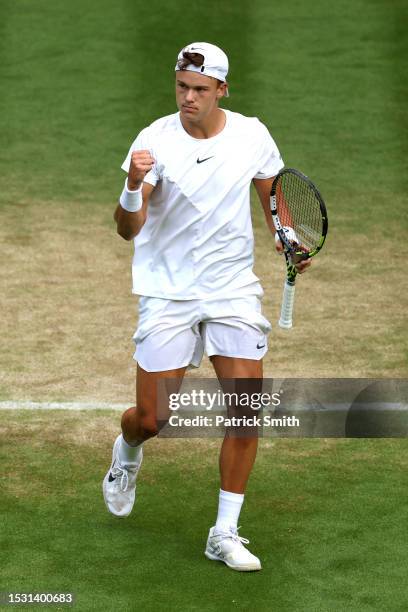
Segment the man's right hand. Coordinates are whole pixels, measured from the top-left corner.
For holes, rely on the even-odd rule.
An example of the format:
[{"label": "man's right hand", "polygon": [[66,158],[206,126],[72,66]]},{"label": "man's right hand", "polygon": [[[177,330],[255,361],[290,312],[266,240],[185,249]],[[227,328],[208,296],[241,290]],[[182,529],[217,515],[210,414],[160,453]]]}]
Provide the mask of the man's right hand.
[{"label": "man's right hand", "polygon": [[132,191],[139,189],[143,182],[145,176],[152,168],[155,162],[148,150],[139,150],[137,151],[133,151],[131,155],[131,159],[128,176],[128,189]]}]

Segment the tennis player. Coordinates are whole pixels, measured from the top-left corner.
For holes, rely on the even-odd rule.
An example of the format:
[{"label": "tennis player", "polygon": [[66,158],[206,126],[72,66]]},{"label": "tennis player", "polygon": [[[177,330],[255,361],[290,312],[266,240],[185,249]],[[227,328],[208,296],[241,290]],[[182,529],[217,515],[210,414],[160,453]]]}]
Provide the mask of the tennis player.
[{"label": "tennis player", "polygon": [[[140,296],[138,326],[134,336],[137,363],[136,406],[125,411],[122,417],[122,431],[113,445],[112,464],[103,481],[104,498],[109,512],[121,518],[130,514],[135,500],[136,481],[143,457],[143,443],[158,433],[157,412],[157,382],[164,378],[182,379],[187,368],[199,366],[205,349],[219,378],[262,379],[262,359],[267,351],[267,336],[271,326],[261,311],[262,286],[253,272],[253,235],[250,212],[250,184],[254,182],[270,230],[275,233],[270,212],[269,197],[273,178],[284,165],[277,147],[265,126],[257,119],[219,108],[221,98],[228,95],[228,58],[221,49],[209,43],[198,42],[181,49],[175,69],[177,113],[159,119],[141,131],[133,143],[121,168],[128,174],[114,217],[118,232],[125,240],[133,240],[135,249],[132,269],[134,293]],[[223,441],[220,457],[221,485],[216,523],[209,531],[205,554],[209,559],[222,561],[235,571],[261,570],[260,560],[243,545],[249,542],[238,534],[238,521],[247,482],[257,451],[257,436],[241,437],[227,434]],[[306,260],[296,266],[301,273],[310,264]]]}]

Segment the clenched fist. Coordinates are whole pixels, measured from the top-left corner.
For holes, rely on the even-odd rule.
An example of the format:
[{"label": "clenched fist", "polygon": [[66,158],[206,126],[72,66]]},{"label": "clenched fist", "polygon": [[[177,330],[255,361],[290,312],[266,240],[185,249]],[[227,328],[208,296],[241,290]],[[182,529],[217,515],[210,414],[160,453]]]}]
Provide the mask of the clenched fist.
[{"label": "clenched fist", "polygon": [[135,190],[139,189],[143,182],[145,176],[152,168],[155,162],[148,150],[132,151],[130,166],[128,176],[128,190]]}]

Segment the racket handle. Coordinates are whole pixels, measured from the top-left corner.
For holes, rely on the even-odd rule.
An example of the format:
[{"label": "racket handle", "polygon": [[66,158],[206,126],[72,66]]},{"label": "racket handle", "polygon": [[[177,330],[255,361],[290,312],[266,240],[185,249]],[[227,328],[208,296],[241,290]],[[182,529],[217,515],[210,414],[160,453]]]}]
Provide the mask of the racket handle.
[{"label": "racket handle", "polygon": [[279,327],[286,329],[290,329],[292,326],[292,316],[294,300],[295,290],[295,284],[285,281],[282,298],[281,312],[279,322]]}]

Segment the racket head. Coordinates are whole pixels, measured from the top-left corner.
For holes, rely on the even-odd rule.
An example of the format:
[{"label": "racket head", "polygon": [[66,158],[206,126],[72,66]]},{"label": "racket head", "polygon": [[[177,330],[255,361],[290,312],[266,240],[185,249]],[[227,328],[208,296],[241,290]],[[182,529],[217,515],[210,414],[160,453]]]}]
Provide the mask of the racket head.
[{"label": "racket head", "polygon": [[[294,168],[285,168],[276,175],[271,188],[270,201],[272,216],[275,228],[284,247],[285,251],[289,253],[293,264],[312,257],[320,251],[325,241],[328,229],[327,210],[322,196],[312,181],[304,174]],[[290,241],[285,232],[283,227],[289,227],[293,229],[299,242]]]}]

